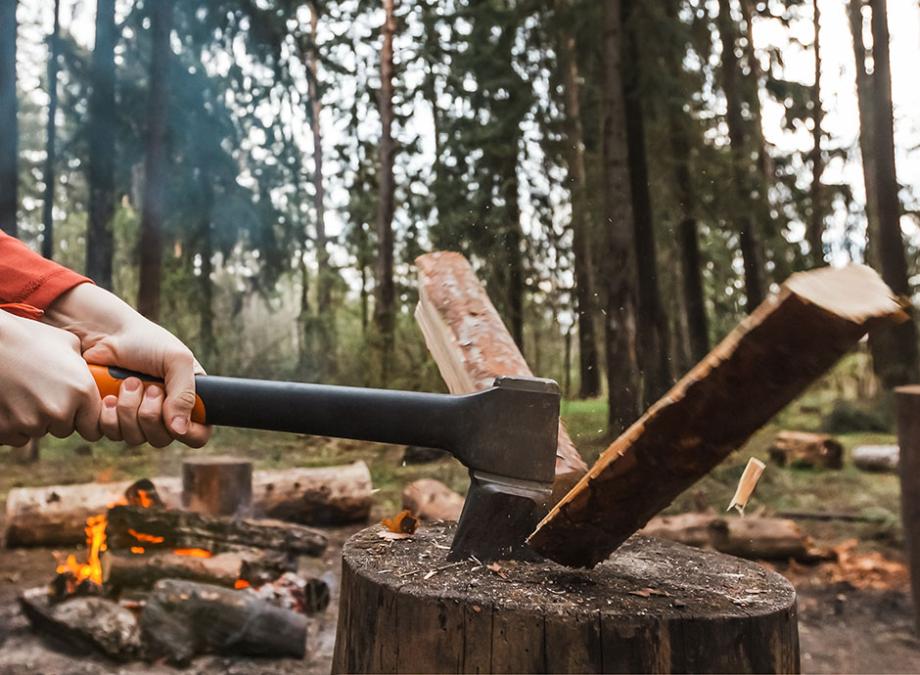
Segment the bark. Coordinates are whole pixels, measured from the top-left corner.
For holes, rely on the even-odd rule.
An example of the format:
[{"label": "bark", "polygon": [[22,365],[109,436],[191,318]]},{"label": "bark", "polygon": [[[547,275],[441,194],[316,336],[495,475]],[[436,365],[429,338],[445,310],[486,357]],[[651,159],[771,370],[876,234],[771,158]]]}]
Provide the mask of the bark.
[{"label": "bark", "polygon": [[432,479],[420,479],[411,483],[404,488],[402,494],[402,507],[411,511],[413,515],[422,520],[433,521],[457,521],[461,514],[465,498],[439,481]]},{"label": "bark", "polygon": [[220,456],[207,456],[184,459],[182,466],[182,477],[183,483],[182,500],[183,508],[203,514],[232,516],[249,514],[252,507],[253,479],[252,461]]},{"label": "bark", "polygon": [[541,554],[569,565],[592,566],[606,557],[679,494],[711,470],[831,366],[874,326],[906,317],[893,293],[869,267],[852,266],[841,269],[827,268],[791,276],[776,297],[768,299],[624,434],[610,445],[584,479],[555,506],[528,541]]},{"label": "bark", "polygon": [[[905,247],[900,224],[902,207],[899,196],[895,159],[888,21],[886,0],[871,0],[874,69],[873,112],[873,136],[879,228],[878,244],[882,278],[899,295],[910,297],[911,293]],[[873,336],[875,368],[884,386],[888,388],[917,382],[920,377],[920,356],[916,324],[912,317],[910,321],[886,329]]]},{"label": "bark", "polygon": [[95,24],[95,44],[92,59],[92,87],[89,103],[89,149],[88,172],[89,191],[88,222],[86,244],[86,274],[100,286],[109,290],[113,288],[112,270],[114,251],[114,237],[112,225],[116,202],[115,189],[115,68],[114,53],[117,37],[114,0],[97,0]]},{"label": "bark", "polygon": [[780,466],[790,466],[829,469],[841,469],[843,465],[843,448],[841,444],[830,436],[825,434],[790,431],[783,431],[777,435],[768,451],[771,460]]},{"label": "bark", "polygon": [[[783,577],[750,561],[641,536],[626,544],[619,554],[590,572],[575,572],[547,562],[500,564],[486,569],[473,560],[444,564],[453,526],[431,524],[397,547],[380,540],[374,527],[349,539],[344,548],[339,620],[332,673],[689,673],[733,672],[798,673],[799,659],[794,588]],[[381,572],[381,568],[400,571],[404,576]],[[404,636],[413,636],[409,647]]]},{"label": "bark", "polygon": [[722,47],[721,82],[727,105],[726,119],[731,147],[732,186],[737,199],[737,213],[733,215],[737,218],[739,231],[739,242],[743,260],[747,312],[751,312],[764,300],[766,287],[760,237],[756,224],[747,206],[751,200],[751,173],[749,163],[749,141],[742,109],[742,98],[739,79],[740,70],[736,51],[736,28],[732,17],[730,0],[719,0],[718,24]]},{"label": "bark", "polygon": [[163,226],[166,203],[167,151],[166,146],[169,86],[169,71],[171,59],[170,35],[173,23],[173,0],[162,0],[151,6],[151,62],[149,78],[147,132],[145,148],[145,180],[140,241],[140,268],[138,302],[138,310],[145,316],[155,321],[159,318],[163,246]]},{"label": "bark", "polygon": [[624,41],[620,0],[606,0],[604,6],[603,41],[604,74],[602,135],[603,141],[604,211],[607,233],[607,251],[602,272],[606,285],[606,307],[605,348],[609,402],[608,423],[610,432],[617,433],[628,426],[639,414],[640,386],[636,353],[636,321],[634,223],[630,178],[622,65]]},{"label": "bark", "polygon": [[394,236],[392,224],[395,206],[394,158],[396,149],[392,133],[394,118],[394,66],[393,43],[396,29],[395,0],[384,0],[385,18],[382,30],[383,41],[380,65],[381,87],[378,96],[378,104],[382,127],[382,131],[379,143],[379,192],[376,224],[378,244],[374,317],[380,343],[380,379],[383,386],[388,383],[394,344],[395,321]]},{"label": "bark", "polygon": [[901,503],[901,515],[904,526],[905,547],[910,571],[910,580],[914,609],[915,625],[920,629],[920,389],[916,386],[898,388],[896,396],[898,445],[900,449],[899,468]]},{"label": "bark", "polygon": [[56,118],[58,102],[58,79],[60,43],[60,0],[54,0],[54,13],[52,34],[49,38],[49,56],[47,74],[47,83],[49,98],[48,116],[46,127],[46,152],[43,176],[44,187],[43,200],[43,224],[42,255],[49,259],[53,259],[54,247],[54,228],[53,213],[56,173]]},{"label": "bark", "polygon": [[626,47],[626,61],[624,91],[629,167],[633,205],[638,289],[637,322],[638,355],[642,380],[642,405],[643,409],[663,394],[672,383],[670,339],[668,322],[661,297],[657,271],[658,265],[653,216],[649,191],[648,167],[645,137],[643,105],[640,90],[640,55],[638,44],[640,37],[635,31],[633,15],[637,4],[632,0],[622,0]]},{"label": "bark", "polygon": [[16,87],[17,27],[16,16],[17,0],[0,0],[0,128],[4,129],[0,136],[0,229],[13,236],[18,235],[17,217],[18,195],[18,173],[19,137],[17,117],[18,101]]},{"label": "bark", "polygon": [[[457,395],[490,388],[497,376],[533,376],[531,370],[468,262],[459,253],[437,252],[419,257],[416,262],[419,272],[419,304],[414,315],[428,347],[450,392]],[[554,495],[560,497],[586,472],[587,467],[571,440],[563,424],[559,424]]]},{"label": "bark", "polygon": [[813,27],[814,37],[813,48],[815,64],[814,69],[814,83],[811,90],[812,116],[813,125],[812,134],[813,141],[812,156],[812,179],[810,189],[811,212],[808,224],[807,238],[810,246],[813,265],[820,266],[824,264],[823,236],[826,207],[822,179],[824,168],[824,157],[821,149],[823,113],[820,82],[821,72],[820,19],[819,0],[813,0]]}]

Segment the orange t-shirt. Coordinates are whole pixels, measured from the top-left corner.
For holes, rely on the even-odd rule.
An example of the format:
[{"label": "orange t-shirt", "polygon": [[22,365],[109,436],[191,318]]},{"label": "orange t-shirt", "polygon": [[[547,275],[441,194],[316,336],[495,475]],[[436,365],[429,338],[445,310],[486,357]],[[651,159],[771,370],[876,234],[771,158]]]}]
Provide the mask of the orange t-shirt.
[{"label": "orange t-shirt", "polygon": [[31,318],[36,318],[59,297],[76,286],[85,283],[92,283],[89,279],[38,255],[17,239],[0,232],[0,308]]}]

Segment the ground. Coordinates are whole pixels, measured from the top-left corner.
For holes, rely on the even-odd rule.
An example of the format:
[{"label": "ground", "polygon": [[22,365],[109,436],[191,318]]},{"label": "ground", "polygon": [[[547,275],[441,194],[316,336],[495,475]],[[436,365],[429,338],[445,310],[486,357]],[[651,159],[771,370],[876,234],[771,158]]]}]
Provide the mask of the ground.
[{"label": "ground", "polygon": [[[912,627],[913,611],[905,575],[892,574],[867,589],[851,578],[839,579],[825,568],[779,567],[793,582],[798,593],[803,672],[920,672],[920,644]],[[864,474],[848,464],[840,472],[768,467],[748,509],[774,513],[790,510],[846,512],[864,516],[867,523],[802,521],[801,526],[821,546],[831,547],[849,538],[858,538],[856,551],[896,563],[903,562],[898,479],[892,474]],[[402,448],[222,429],[205,452],[251,456],[258,468],[326,465],[364,459],[370,466],[376,489],[375,519],[397,511],[402,485],[421,476],[436,478],[461,491],[466,486],[465,470],[450,459],[427,465],[403,466]],[[4,471],[0,478],[0,499],[14,486],[67,483],[178,474],[184,450],[175,445],[162,451],[127,449],[118,444],[98,443],[91,448],[73,439],[51,439],[42,446],[42,460],[36,465],[20,465],[0,451]],[[119,666],[84,657],[77,661],[32,636],[14,601],[19,590],[47,582],[53,566],[51,550],[0,551],[0,672],[55,673],[150,672],[148,665]],[[826,419],[835,392],[823,385],[793,404],[706,478],[678,498],[668,512],[711,508],[725,510],[747,458],[754,455],[766,461],[769,442],[779,429],[818,430]],[[590,463],[607,443],[603,433],[606,409],[601,401],[564,402],[562,412],[577,445]],[[210,658],[197,660],[190,672],[304,672],[301,662],[251,662]],[[311,627],[311,657],[307,673],[328,673],[336,620],[332,609]],[[848,452],[858,444],[895,442],[891,434],[871,432],[837,434]],[[334,544],[325,559],[330,571],[338,574],[338,550],[349,530],[331,532]]]}]

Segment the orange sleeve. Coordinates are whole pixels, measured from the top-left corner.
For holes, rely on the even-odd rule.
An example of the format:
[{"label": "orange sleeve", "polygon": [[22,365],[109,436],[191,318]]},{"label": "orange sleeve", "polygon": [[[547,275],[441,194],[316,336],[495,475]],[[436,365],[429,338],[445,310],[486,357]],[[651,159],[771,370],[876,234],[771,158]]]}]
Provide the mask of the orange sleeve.
[{"label": "orange sleeve", "polygon": [[62,294],[83,283],[92,283],[89,279],[38,255],[17,239],[0,232],[0,304],[22,303],[42,310],[46,309]]}]

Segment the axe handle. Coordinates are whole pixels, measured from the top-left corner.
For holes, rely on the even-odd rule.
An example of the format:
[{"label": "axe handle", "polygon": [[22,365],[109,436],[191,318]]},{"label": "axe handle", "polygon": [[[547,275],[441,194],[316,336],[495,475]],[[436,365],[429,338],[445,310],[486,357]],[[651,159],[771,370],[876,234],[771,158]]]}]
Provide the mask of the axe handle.
[{"label": "axe handle", "polygon": [[[374,442],[431,447],[453,451],[454,439],[470,416],[463,413],[470,411],[475,394],[460,396],[390,390],[246,379],[200,375],[196,377],[197,400],[192,417],[193,421],[206,424],[324,436]],[[122,369],[89,365],[101,395],[117,395],[122,381],[129,377],[137,377],[146,382],[163,385],[161,379]]]}]

